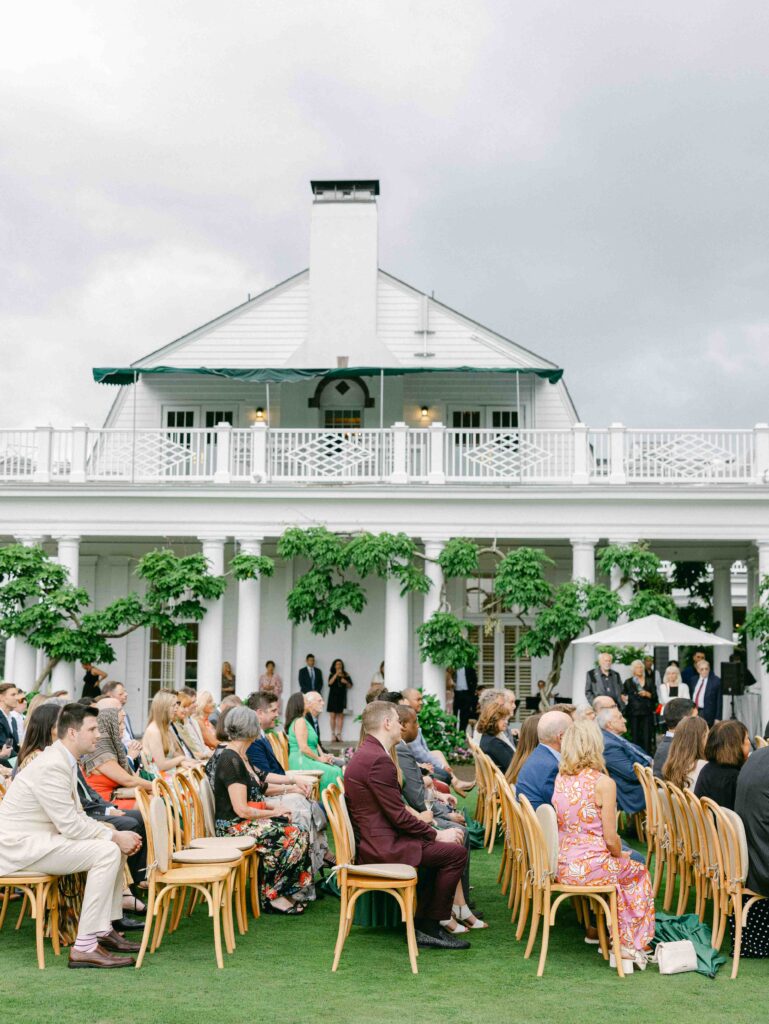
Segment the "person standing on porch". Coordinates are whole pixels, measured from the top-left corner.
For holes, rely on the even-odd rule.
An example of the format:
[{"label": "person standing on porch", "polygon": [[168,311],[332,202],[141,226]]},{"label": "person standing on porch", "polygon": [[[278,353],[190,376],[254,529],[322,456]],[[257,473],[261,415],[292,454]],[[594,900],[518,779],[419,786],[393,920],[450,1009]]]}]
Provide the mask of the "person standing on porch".
[{"label": "person standing on porch", "polygon": [[712,672],[710,664],[706,659],[702,658],[697,663],[698,678],[693,687],[693,694],[692,698],[700,714],[707,722],[711,729],[717,720],[723,719],[723,698],[720,678]]},{"label": "person standing on porch", "polygon": [[476,713],[477,671],[471,666],[457,668],[454,683],[454,696],[453,711],[458,720],[459,731],[465,732],[470,717]]},{"label": "person standing on porch", "polygon": [[627,713],[630,727],[631,741],[649,754],[653,754],[654,717],[657,705],[657,692],[653,677],[647,675],[643,661],[636,659],[631,664],[632,675],[626,681],[623,688],[627,705]]},{"label": "person standing on porch", "polygon": [[323,685],[323,676],[321,670],[315,666],[315,655],[311,653],[306,656],[306,664],[300,670],[298,676],[299,689],[303,693],[315,692],[321,693]]},{"label": "person standing on porch", "polygon": [[622,683],[619,673],[612,669],[613,657],[610,652],[601,652],[598,656],[598,667],[590,670],[586,675],[585,693],[587,702],[592,705],[597,696],[611,696],[618,707],[625,703],[622,694]]}]

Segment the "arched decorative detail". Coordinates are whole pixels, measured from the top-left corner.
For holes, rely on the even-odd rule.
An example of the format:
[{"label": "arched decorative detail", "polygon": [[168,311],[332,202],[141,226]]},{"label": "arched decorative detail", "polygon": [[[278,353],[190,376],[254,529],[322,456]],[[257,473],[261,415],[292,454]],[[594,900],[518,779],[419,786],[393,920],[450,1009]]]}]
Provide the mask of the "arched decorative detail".
[{"label": "arched decorative detail", "polygon": [[375,400],[370,392],[365,378],[352,375],[348,378],[329,378],[321,379],[318,383],[314,393],[308,400],[308,408],[321,408],[321,397],[325,389],[337,387],[341,384],[350,383],[357,385],[362,391],[364,398],[364,409],[375,408]]}]

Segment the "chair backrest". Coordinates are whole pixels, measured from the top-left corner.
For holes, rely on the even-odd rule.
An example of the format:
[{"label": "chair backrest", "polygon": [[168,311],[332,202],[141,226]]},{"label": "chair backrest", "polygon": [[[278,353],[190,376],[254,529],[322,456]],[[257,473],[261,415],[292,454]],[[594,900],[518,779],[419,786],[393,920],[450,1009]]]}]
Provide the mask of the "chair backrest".
[{"label": "chair backrest", "polygon": [[338,864],[354,864],[356,852],[356,843],[351,821],[347,810],[344,796],[335,783],[325,789],[322,795],[323,803],[332,832]]},{"label": "chair backrest", "polygon": [[265,734],[276,758],[279,762],[284,771],[288,771],[288,740],[286,734],[282,732],[280,733],[271,732]]},{"label": "chair backrest", "polygon": [[518,806],[521,817],[528,869],[531,880],[535,887],[542,887],[551,876],[550,865],[547,849],[542,827],[531,804],[524,795],[519,795]]},{"label": "chair backrest", "polygon": [[633,766],[634,771],[644,793],[645,801],[645,805],[646,821],[645,825],[647,837],[652,836],[656,833],[657,828],[656,811],[656,804],[653,792],[654,787],[653,778],[653,772],[651,768],[636,762]]},{"label": "chair backrest", "polygon": [[557,818],[555,810],[552,805],[542,804],[535,810],[536,817],[541,827],[544,841],[548,867],[551,877],[555,878],[557,873],[559,846]]},{"label": "chair backrest", "polygon": [[718,815],[720,808],[712,799],[704,797],[700,800],[708,841],[708,873],[719,887],[725,887],[728,871],[728,864],[719,834],[718,825]]},{"label": "chair backrest", "polygon": [[677,849],[676,825],[667,784],[662,779],[654,778],[654,790],[656,798],[655,814],[657,822],[657,829],[664,848]]},{"label": "chair backrest", "polygon": [[203,810],[199,792],[199,782],[198,777],[186,772],[178,771],[174,778],[174,786],[182,815],[183,846],[189,846],[191,840],[205,836],[205,826]]},{"label": "chair backrest", "polygon": [[213,836],[216,834],[215,823],[215,798],[208,778],[204,776],[200,781],[198,792],[202,808],[206,836]]},{"label": "chair backrest", "polygon": [[693,835],[692,844],[692,860],[702,874],[707,874],[710,854],[706,826],[700,801],[689,788],[682,792],[691,835]]},{"label": "chair backrest", "polygon": [[717,817],[717,826],[725,857],[725,865],[728,871],[727,880],[733,885],[737,884],[744,885],[747,877],[749,856],[744,825],[738,814],[729,808],[720,807]]},{"label": "chair backrest", "polygon": [[172,785],[163,778],[159,777],[153,780],[152,787],[153,795],[161,797],[166,809],[169,833],[173,844],[173,848],[181,850],[184,846],[183,823],[183,814],[178,802],[177,795]]},{"label": "chair backrest", "polygon": [[[691,824],[686,808],[685,800],[682,790],[670,782],[665,782],[675,827],[675,838],[677,851],[686,861],[691,861],[693,848]],[[696,834],[694,838],[696,845]]]},{"label": "chair backrest", "polygon": [[152,835],[154,858],[160,871],[164,872],[168,870],[171,862],[171,834],[168,827],[168,810],[164,798],[153,794],[149,802],[149,812],[150,830]]}]

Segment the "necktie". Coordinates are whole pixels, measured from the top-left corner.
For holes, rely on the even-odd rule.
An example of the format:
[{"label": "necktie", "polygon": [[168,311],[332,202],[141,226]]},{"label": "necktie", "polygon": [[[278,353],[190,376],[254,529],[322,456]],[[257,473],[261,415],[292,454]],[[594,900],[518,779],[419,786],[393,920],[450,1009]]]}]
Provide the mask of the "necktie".
[{"label": "necktie", "polygon": [[699,708],[702,708],[704,701],[704,690],[707,682],[707,678],[701,678],[695,691],[694,700],[695,705]]},{"label": "necktie", "polygon": [[15,718],[12,715],[10,718],[10,724],[13,740],[14,747],[18,748],[19,744],[19,740],[17,723]]}]

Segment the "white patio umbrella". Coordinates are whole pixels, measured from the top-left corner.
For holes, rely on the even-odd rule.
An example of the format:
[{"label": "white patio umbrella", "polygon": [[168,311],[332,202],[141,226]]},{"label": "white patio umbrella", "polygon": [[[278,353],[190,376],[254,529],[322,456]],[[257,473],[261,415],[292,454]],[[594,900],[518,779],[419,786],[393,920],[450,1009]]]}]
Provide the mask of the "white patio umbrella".
[{"label": "white patio umbrella", "polygon": [[643,646],[648,645],[727,646],[735,646],[733,641],[658,615],[651,615],[627,622],[572,641],[573,645],[594,644]]}]

